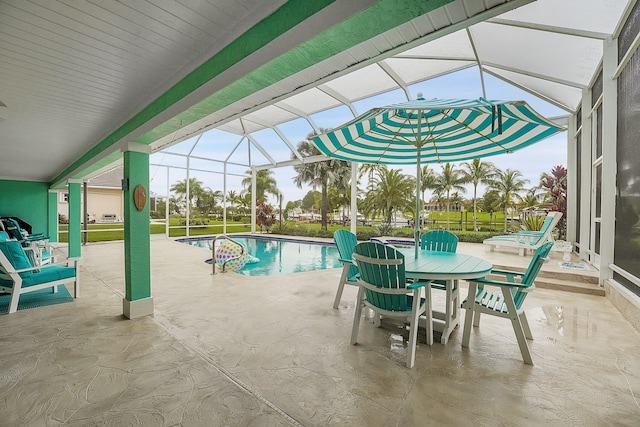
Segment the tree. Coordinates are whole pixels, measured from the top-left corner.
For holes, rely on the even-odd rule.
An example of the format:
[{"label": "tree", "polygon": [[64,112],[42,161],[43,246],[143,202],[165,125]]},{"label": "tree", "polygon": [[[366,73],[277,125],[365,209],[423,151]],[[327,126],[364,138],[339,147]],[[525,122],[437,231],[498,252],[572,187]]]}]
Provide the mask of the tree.
[{"label": "tree", "polygon": [[[327,230],[328,202],[328,188],[330,184],[334,184],[339,185],[349,174],[351,166],[349,162],[335,159],[331,159],[326,161],[311,163],[306,163],[295,165],[294,169],[297,173],[293,180],[296,185],[301,189],[303,183],[321,187],[321,230]],[[297,151],[304,157],[316,156],[322,154],[309,140],[298,142]],[[313,132],[309,137],[314,136]],[[292,154],[292,158],[296,157]]]},{"label": "tree", "polygon": [[[425,194],[426,190],[434,190],[437,186],[437,177],[433,171],[433,170],[428,167],[428,165],[423,165],[421,173],[421,177],[420,190],[422,194],[422,203],[424,204],[426,203]],[[422,225],[424,228],[424,221]],[[422,207],[421,210],[422,213]]]},{"label": "tree", "polygon": [[473,227],[474,231],[478,232],[477,221],[477,188],[480,183],[484,184],[488,184],[490,180],[495,174],[495,166],[490,162],[483,162],[477,158],[470,162],[463,163],[463,167],[465,168],[462,173],[465,180],[473,185]]},{"label": "tree", "polygon": [[202,182],[195,178],[189,178],[189,193],[187,199],[187,179],[181,181],[177,181],[170,189],[177,197],[178,205],[180,206],[187,207],[187,202],[190,210],[194,205],[194,199],[196,202],[198,198],[202,196],[203,192]]},{"label": "tree", "polygon": [[244,193],[240,195],[238,200],[238,204],[244,215],[245,214],[249,214],[251,211],[251,205],[252,203],[251,198],[251,194],[248,192],[244,192]]},{"label": "tree", "polygon": [[[265,202],[268,194],[279,197],[280,192],[277,187],[276,179],[273,176],[273,171],[270,169],[263,169],[256,172],[256,203]],[[241,181],[246,193],[251,194],[252,182],[252,177],[248,176]],[[252,170],[247,170],[246,173],[251,174]]]},{"label": "tree", "polygon": [[540,186],[548,190],[548,194],[544,201],[550,204],[550,208],[554,211],[562,212],[563,216],[558,223],[558,228],[560,232],[560,237],[565,238],[566,228],[567,200],[567,169],[560,165],[556,165],[551,171],[551,173],[542,173]]},{"label": "tree", "polygon": [[378,177],[374,179],[375,185],[374,189],[367,193],[367,197],[370,201],[374,211],[382,213],[386,223],[391,223],[393,213],[397,211],[403,212],[411,209],[411,205],[415,205],[415,200],[408,195],[415,194],[415,178],[404,174],[400,170],[394,169],[387,169],[380,172]]},{"label": "tree", "polygon": [[374,183],[374,176],[379,174],[383,171],[387,169],[387,165],[377,164],[365,164],[360,165],[358,169],[358,179],[361,179],[363,176],[368,175],[368,180],[367,191],[371,191],[373,187]]},{"label": "tree", "polygon": [[510,207],[514,206],[519,197],[519,193],[524,189],[524,185],[530,181],[525,179],[521,179],[522,175],[519,171],[515,170],[507,169],[504,171],[498,170],[494,178],[490,179],[490,187],[498,192],[500,198],[498,206],[503,208],[504,216],[504,232],[507,232],[507,214]]},{"label": "tree", "polygon": [[455,166],[450,163],[447,163],[442,166],[442,173],[437,177],[436,184],[436,189],[446,196],[445,200],[446,204],[447,222],[447,230],[450,230],[449,214],[450,210],[450,202],[451,200],[450,195],[451,191],[456,191],[462,193],[466,193],[466,188],[462,185],[467,182],[461,171],[455,169]]},{"label": "tree", "polygon": [[227,201],[230,205],[229,210],[232,214],[234,211],[234,207],[239,201],[239,196],[236,191],[232,190],[229,190],[227,194]]},{"label": "tree", "polygon": [[268,234],[271,227],[276,221],[276,217],[273,211],[272,207],[263,202],[261,202],[256,204],[256,222],[259,227],[261,232],[263,226],[264,226]]},{"label": "tree", "polygon": [[[319,208],[321,201],[321,196],[320,192],[314,190],[310,190],[303,198],[301,202],[301,207],[307,210],[311,210],[314,208]],[[320,203],[317,202],[320,201]]]},{"label": "tree", "polygon": [[203,215],[205,216],[214,212],[217,202],[221,198],[222,194],[219,190],[214,191],[209,188],[203,188],[195,201],[197,210]]},{"label": "tree", "polygon": [[541,204],[541,196],[539,192],[540,188],[538,187],[533,187],[528,189],[523,197],[522,196],[518,205],[519,209],[535,208]]}]

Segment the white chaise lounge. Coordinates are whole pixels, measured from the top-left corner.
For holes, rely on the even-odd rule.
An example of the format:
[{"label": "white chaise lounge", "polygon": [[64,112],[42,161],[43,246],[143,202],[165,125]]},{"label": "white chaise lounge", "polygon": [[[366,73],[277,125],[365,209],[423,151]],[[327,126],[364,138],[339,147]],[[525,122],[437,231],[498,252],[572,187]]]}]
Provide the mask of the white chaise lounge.
[{"label": "white chaise lounge", "polygon": [[518,255],[523,256],[527,250],[535,251],[544,244],[548,242],[554,242],[554,238],[552,233],[562,216],[562,212],[555,212],[553,211],[548,213],[543,223],[542,228],[538,231],[522,230],[511,235],[497,236],[484,240],[485,251],[490,252],[494,250],[494,248],[505,247],[518,249]]}]

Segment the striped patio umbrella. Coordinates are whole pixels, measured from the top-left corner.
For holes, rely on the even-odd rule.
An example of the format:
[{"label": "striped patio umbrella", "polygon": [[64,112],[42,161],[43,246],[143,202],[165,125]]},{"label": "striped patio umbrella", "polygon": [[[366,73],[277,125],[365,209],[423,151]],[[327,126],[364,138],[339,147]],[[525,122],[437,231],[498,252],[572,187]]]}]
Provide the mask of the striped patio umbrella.
[{"label": "striped patio umbrella", "polygon": [[492,101],[481,98],[476,100],[454,99],[443,100],[439,99],[425,100],[419,97],[418,100],[373,109],[330,132],[312,137],[312,141],[323,154],[338,159],[362,163],[396,165],[417,164],[416,208],[414,226],[414,234],[417,254],[420,232],[419,228],[421,164],[455,162],[512,152],[554,135],[566,129],[546,119],[536,112],[524,101]]}]

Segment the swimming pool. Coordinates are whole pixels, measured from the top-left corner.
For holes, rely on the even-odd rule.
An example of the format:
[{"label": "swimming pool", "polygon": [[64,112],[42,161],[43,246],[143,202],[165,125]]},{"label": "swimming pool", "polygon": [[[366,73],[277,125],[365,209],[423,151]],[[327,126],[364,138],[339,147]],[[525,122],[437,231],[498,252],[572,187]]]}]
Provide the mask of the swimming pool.
[{"label": "swimming pool", "polygon": [[[260,260],[254,263],[246,264],[238,273],[251,276],[259,276],[303,272],[333,268],[341,268],[338,251],[334,243],[327,243],[247,235],[235,235],[230,237],[246,245],[249,255],[256,257]],[[199,238],[177,239],[181,242],[208,249],[207,259],[211,257],[213,238]]]}]

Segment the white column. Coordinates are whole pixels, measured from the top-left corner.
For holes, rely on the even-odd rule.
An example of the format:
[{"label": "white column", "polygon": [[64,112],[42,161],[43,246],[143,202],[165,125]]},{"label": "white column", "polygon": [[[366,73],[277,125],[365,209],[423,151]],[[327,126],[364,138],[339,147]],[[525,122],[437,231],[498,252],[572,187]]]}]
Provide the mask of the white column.
[{"label": "white column", "polygon": [[605,280],[613,277],[613,271],[610,267],[614,260],[615,224],[616,178],[617,171],[616,158],[617,132],[617,79],[613,78],[617,68],[617,39],[608,38],[604,41],[603,70],[603,106],[602,110],[603,118],[602,122],[603,148],[602,166],[601,221],[600,246],[600,274],[599,283],[602,287]]},{"label": "white column", "polygon": [[165,226],[165,237],[168,238],[170,237],[169,219],[170,213],[169,205],[170,193],[170,169],[167,165],[166,169],[167,173],[166,174],[166,188],[165,211],[165,217],[166,221]]},{"label": "white column", "polygon": [[256,169],[252,169],[251,194],[251,223],[252,221],[251,228],[251,233],[256,233],[256,189],[257,173]]},{"label": "white column", "polygon": [[185,223],[186,229],[186,237],[189,237],[190,221],[190,158],[188,155],[186,162],[187,166],[186,171],[186,183],[185,181],[186,187],[186,219]]},{"label": "white column", "polygon": [[223,234],[227,234],[227,164],[228,163],[224,162],[224,166],[223,185]]},{"label": "white column", "polygon": [[580,159],[577,159],[576,123],[576,116],[572,115],[569,121],[567,136],[567,207],[566,230],[566,242],[574,242],[576,239],[577,214],[578,208],[577,204],[578,186],[577,165]]},{"label": "white column", "polygon": [[590,239],[590,233],[592,216],[591,211],[591,203],[592,139],[592,122],[590,113],[592,104],[591,101],[591,89],[583,89],[582,96],[582,104],[581,111],[582,115],[581,150],[581,158],[577,160],[581,162],[581,185],[577,190],[581,192],[580,211],[580,247],[579,254],[581,259],[585,260],[589,260]]}]

